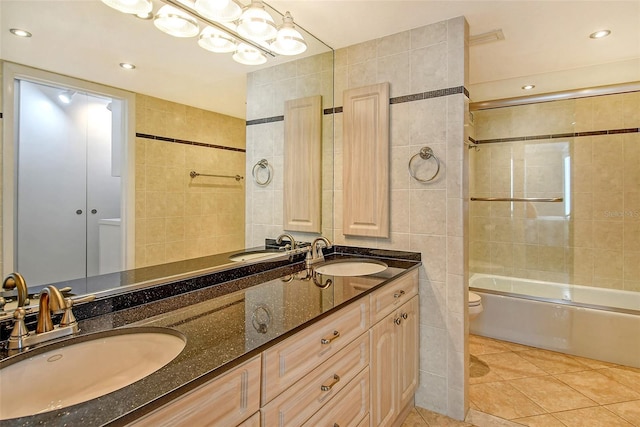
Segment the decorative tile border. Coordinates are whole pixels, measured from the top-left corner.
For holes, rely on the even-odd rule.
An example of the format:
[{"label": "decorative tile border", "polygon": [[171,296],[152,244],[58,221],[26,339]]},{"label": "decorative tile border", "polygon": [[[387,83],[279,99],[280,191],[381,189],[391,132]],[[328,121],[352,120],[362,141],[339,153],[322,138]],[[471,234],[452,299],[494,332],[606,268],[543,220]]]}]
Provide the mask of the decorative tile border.
[{"label": "decorative tile border", "polygon": [[136,133],[136,137],[141,138],[163,141],[164,142],[178,143],[181,144],[198,146],[223,150],[241,152],[246,152],[246,149],[240,148],[230,147],[213,144],[204,143],[193,141],[184,140],[147,134]]},{"label": "decorative tile border", "polygon": [[[449,88],[430,91],[413,94],[390,98],[390,104],[396,104],[416,101],[433,98],[458,94],[463,94],[469,99],[469,91],[463,86]],[[267,118],[250,120],[245,123],[248,126],[283,121],[285,116],[275,116]],[[322,111],[324,115],[343,113],[343,106],[339,107],[327,108]]]},{"label": "decorative tile border", "polygon": [[617,129],[567,133],[542,135],[534,135],[518,137],[501,138],[481,140],[474,140],[469,138],[470,141],[477,144],[484,144],[493,143],[510,142],[534,140],[568,138],[588,136],[609,135],[631,133],[636,133],[640,132],[640,128],[627,128],[623,129]]},{"label": "decorative tile border", "polygon": [[246,126],[275,122],[284,121],[284,117],[282,114],[281,116],[277,116],[259,119],[250,120],[246,122]]}]

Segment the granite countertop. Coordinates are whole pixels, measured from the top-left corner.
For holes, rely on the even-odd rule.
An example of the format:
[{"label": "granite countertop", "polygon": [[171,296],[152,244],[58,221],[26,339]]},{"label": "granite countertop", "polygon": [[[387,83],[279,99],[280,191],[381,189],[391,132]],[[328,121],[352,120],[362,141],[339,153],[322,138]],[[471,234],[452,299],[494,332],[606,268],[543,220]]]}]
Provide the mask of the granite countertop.
[{"label": "granite countertop", "polygon": [[[336,253],[327,256],[327,260],[365,255],[383,260],[390,267],[376,275],[353,277],[308,276],[304,263],[298,262],[177,295],[152,302],[106,313],[79,322],[83,334],[121,328],[149,326],[170,328],[184,334],[187,340],[184,350],[171,362],[156,372],[126,387],[90,401],[34,416],[1,421],[2,426],[63,425],[124,425],[216,377],[351,302],[420,265],[419,258],[402,256],[413,253],[396,253],[389,251],[363,251],[344,254]],[[333,282],[329,286],[322,288],[328,278]]]}]

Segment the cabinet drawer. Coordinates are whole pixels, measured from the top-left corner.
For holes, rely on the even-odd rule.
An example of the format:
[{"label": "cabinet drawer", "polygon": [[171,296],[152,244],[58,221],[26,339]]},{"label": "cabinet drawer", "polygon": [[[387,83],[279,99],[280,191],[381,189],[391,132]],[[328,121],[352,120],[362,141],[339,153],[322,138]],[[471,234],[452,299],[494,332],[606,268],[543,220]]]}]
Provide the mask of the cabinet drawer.
[{"label": "cabinet drawer", "polygon": [[365,333],[341,350],[273,400],[262,409],[263,414],[262,425],[267,426],[299,426],[326,404],[332,405],[334,395],[335,397],[360,371],[369,365],[369,334]]},{"label": "cabinet drawer", "polygon": [[307,427],[333,427],[337,425],[341,427],[356,427],[360,426],[362,421],[368,413],[369,403],[369,368],[367,367],[355,378],[339,393],[335,397],[331,402],[319,411],[302,426]]},{"label": "cabinet drawer", "polygon": [[259,410],[260,371],[261,367],[260,357],[259,355],[217,378],[205,384],[131,424],[138,427],[143,426],[157,427],[162,426],[188,426],[199,425],[224,426],[237,425]]},{"label": "cabinet drawer", "polygon": [[406,302],[418,293],[418,271],[417,269],[390,283],[371,294],[371,324],[375,324],[397,308]]},{"label": "cabinet drawer", "polygon": [[291,385],[332,356],[369,329],[369,298],[363,298],[354,303],[296,334],[264,352],[263,357],[262,404],[264,406]]}]

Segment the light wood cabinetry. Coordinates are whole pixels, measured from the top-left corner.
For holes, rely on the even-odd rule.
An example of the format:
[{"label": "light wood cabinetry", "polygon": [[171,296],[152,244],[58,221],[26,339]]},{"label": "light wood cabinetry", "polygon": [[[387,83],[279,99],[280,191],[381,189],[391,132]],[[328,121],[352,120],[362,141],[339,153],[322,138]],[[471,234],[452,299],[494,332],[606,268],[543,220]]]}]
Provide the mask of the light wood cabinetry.
[{"label": "light wood cabinetry", "polygon": [[383,83],[343,91],[343,233],[347,235],[376,237],[389,237],[389,83]]},{"label": "light wood cabinetry", "polygon": [[318,322],[301,332],[266,350],[263,354],[262,402],[263,406],[333,355],[369,329],[369,303],[367,298],[363,298]]},{"label": "light wood cabinetry", "polygon": [[283,193],[284,205],[284,230],[317,233],[321,232],[321,196],[322,168],[321,164],[322,154],[322,102],[321,95],[308,97],[285,101],[284,126],[284,189]]},{"label": "light wood cabinetry", "polygon": [[214,426],[265,427],[303,426],[310,427],[370,427],[397,426],[412,405],[418,377],[418,273],[416,269],[306,328],[266,350],[261,354],[133,423],[136,426],[173,426],[210,425]]},{"label": "light wood cabinetry", "polygon": [[312,416],[337,394],[365,368],[369,366],[369,335],[365,333],[341,350],[295,384],[266,405],[263,409],[262,425],[271,427],[292,426],[299,426]]},{"label": "light wood cabinetry", "polygon": [[331,401],[336,404],[327,405],[320,410],[303,425],[305,427],[358,427],[369,411],[369,398],[370,394],[369,377],[369,368],[367,367],[354,379],[344,388],[337,398]]},{"label": "light wood cabinetry", "polygon": [[372,318],[378,320],[371,328],[371,406],[370,410],[371,426],[379,427],[395,425],[398,418],[412,401],[418,383],[418,347],[419,343],[418,330],[419,326],[418,311],[419,302],[417,294],[417,272],[403,277],[390,285],[371,294]]},{"label": "light wood cabinetry", "polygon": [[244,422],[259,410],[260,396],[260,356],[257,356],[217,378],[205,384],[131,424],[137,427],[147,426],[152,427],[169,426],[173,427],[201,425],[220,426],[234,426]]},{"label": "light wood cabinetry", "polygon": [[371,323],[372,325],[381,320],[418,293],[418,271],[414,270],[395,280],[391,283],[375,292],[371,296]]}]

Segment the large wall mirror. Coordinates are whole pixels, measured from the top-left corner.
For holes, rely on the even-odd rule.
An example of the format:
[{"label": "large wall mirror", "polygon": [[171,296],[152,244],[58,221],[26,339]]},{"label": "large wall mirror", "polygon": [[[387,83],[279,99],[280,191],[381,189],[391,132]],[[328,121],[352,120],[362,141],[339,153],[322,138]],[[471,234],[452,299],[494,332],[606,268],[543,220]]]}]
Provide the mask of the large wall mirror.
[{"label": "large wall mirror", "polygon": [[[142,281],[158,282],[163,276],[230,263],[227,254],[264,244],[264,239],[282,233],[282,191],[283,186],[282,111],[287,100],[314,95],[322,96],[323,234],[331,231],[333,146],[333,50],[298,25],[308,47],[304,53],[294,56],[267,54],[264,65],[245,65],[232,60],[232,53],[213,53],[198,46],[198,37],[174,38],[156,29],[152,21],[121,13],[98,0],[41,2],[11,0],[0,2],[0,25],[3,78],[2,102],[3,148],[3,238],[2,276],[20,269],[25,262],[17,263],[19,226],[15,222],[21,207],[32,223],[22,222],[32,241],[26,257],[42,244],[53,244],[64,257],[70,250],[61,248],[62,239],[89,257],[91,245],[71,232],[64,239],[37,229],[44,218],[54,216],[53,206],[64,206],[74,218],[86,216],[96,223],[80,227],[98,236],[100,227],[120,237],[119,269],[116,273],[112,260],[94,259],[78,269],[88,278],[77,280],[63,275],[73,267],[63,266],[60,276],[24,275],[31,291],[49,283],[70,283],[74,294],[105,292]],[[91,105],[98,115],[111,117],[111,123],[97,130],[98,137],[111,133],[106,149],[96,155],[71,153],[52,147],[57,137],[62,147],[71,139],[68,131],[60,130],[57,116],[73,108],[67,106],[34,115],[21,110],[17,100],[54,103],[62,92],[72,93],[74,105]],[[108,158],[111,163],[103,167],[113,201],[110,208],[99,208],[85,201],[81,208],[61,197],[69,188],[94,175],[84,166],[72,176],[68,171],[90,157]],[[274,175],[267,186],[257,183],[252,176],[256,162],[267,159]],[[18,135],[52,143],[48,152],[19,141]],[[283,14],[266,4],[277,25],[281,24]],[[11,35],[11,28],[30,31],[30,38]],[[89,134],[94,125],[84,123],[79,133]],[[46,270],[40,261],[27,268],[33,271]],[[23,200],[17,200],[21,186],[27,189]],[[154,14],[165,4],[154,0]],[[124,62],[136,65],[133,70],[120,67]],[[88,186],[77,191],[93,196]],[[90,113],[74,112],[88,120]],[[44,121],[53,122],[51,128],[44,128]],[[48,197],[48,205],[36,204]],[[198,22],[202,31],[207,21]],[[18,116],[29,119],[19,124]],[[130,126],[118,127],[126,120]]]}]

